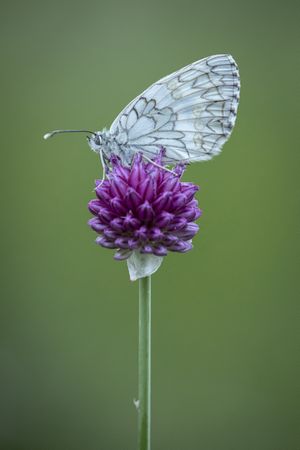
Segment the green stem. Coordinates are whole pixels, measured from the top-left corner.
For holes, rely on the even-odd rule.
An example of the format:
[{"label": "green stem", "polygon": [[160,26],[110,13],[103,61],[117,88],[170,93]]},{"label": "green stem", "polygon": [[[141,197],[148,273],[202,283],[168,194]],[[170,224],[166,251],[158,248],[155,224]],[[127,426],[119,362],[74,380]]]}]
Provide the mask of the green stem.
[{"label": "green stem", "polygon": [[140,278],[139,283],[139,351],[138,374],[138,429],[138,450],[150,450],[151,411],[151,276]]}]

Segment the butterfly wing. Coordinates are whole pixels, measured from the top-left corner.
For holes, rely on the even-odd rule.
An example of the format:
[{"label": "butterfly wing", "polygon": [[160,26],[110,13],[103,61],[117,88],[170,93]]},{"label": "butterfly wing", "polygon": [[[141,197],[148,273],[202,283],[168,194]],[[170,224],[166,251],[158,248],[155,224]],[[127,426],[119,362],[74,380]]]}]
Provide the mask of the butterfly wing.
[{"label": "butterfly wing", "polygon": [[188,161],[199,161],[208,160],[220,152],[223,145],[229,137],[235,122],[239,98],[240,85],[238,69],[234,59],[229,55],[215,55],[193,63],[166,77],[151,86],[129,104],[119,115],[112,124],[110,131],[118,145],[125,151],[135,152],[140,151],[149,157],[155,156],[162,145],[166,150],[165,162]]}]

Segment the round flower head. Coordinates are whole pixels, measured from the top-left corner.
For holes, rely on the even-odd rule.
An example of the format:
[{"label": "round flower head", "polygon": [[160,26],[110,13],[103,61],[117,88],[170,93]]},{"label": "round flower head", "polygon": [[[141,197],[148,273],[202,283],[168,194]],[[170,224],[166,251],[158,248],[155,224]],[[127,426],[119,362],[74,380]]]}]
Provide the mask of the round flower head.
[{"label": "round flower head", "polygon": [[184,253],[192,249],[191,240],[199,228],[195,221],[202,214],[194,197],[195,193],[200,188],[192,183],[180,182],[185,166],[177,165],[172,173],[160,166],[163,155],[162,151],[159,156],[153,159],[153,163],[144,161],[140,153],[135,156],[130,168],[123,166],[117,157],[111,157],[111,170],[108,174],[108,179],[102,182],[96,181],[96,191],[97,198],[89,202],[89,210],[95,217],[89,220],[89,224],[100,236],[96,239],[97,243],[103,247],[116,250],[114,258],[118,260],[126,259],[134,252],[145,254],[151,254],[160,257],[166,256],[169,251]]}]

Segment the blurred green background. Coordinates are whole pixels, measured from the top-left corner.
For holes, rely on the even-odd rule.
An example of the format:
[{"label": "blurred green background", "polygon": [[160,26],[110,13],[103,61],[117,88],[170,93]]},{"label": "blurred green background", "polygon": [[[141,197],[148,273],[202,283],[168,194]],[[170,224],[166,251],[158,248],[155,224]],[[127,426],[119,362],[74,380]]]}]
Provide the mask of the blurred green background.
[{"label": "blurred green background", "polygon": [[153,279],[153,450],[300,450],[297,418],[298,368],[297,358],[296,303],[299,292],[298,258],[299,242],[299,149],[296,144],[298,103],[294,100],[299,80],[297,60],[299,11],[296,3],[274,1],[150,1],[16,1],[2,3],[1,29],[2,145],[1,294],[0,361],[1,392],[0,448],[4,450],[128,450],[136,449],[136,413],[132,399],[137,396],[137,352],[138,284],[129,282],[126,264],[113,261],[111,252],[94,245],[95,234],[85,225],[90,216],[86,205],[93,196],[93,183],[100,173],[100,164],[81,135],[61,136],[46,142],[41,139],[44,132],[57,128],[86,128],[97,130],[109,125],[122,108],[152,82],[193,61],[215,53],[231,52],[239,64],[242,84],[241,101],[235,130],[219,158],[189,167],[185,178],[202,186],[198,198],[204,213],[200,221],[201,232],[194,240],[194,250],[187,255],[169,255]]}]

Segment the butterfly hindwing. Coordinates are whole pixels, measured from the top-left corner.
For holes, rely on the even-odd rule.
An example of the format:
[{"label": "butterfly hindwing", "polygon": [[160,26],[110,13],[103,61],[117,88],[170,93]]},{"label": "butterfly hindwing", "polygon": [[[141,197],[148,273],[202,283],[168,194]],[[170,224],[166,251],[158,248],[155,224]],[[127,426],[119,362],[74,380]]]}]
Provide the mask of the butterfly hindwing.
[{"label": "butterfly hindwing", "polygon": [[119,115],[112,124],[110,131],[118,144],[133,152],[141,151],[148,157],[155,155],[161,146],[166,147],[166,162],[185,161],[200,161],[210,159],[221,151],[223,145],[230,135],[236,119],[240,86],[238,70],[236,64],[230,55],[218,55],[206,58],[191,64],[155,83],[129,104]]}]

